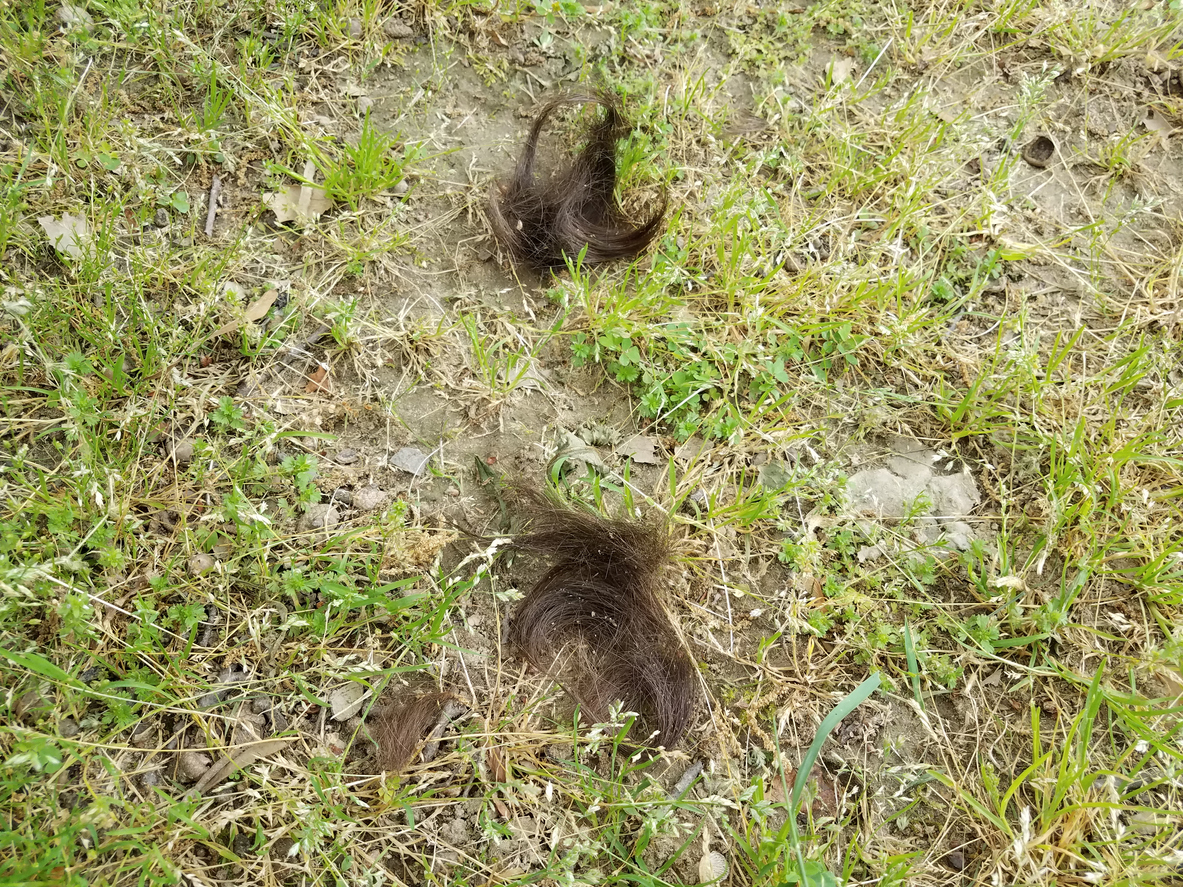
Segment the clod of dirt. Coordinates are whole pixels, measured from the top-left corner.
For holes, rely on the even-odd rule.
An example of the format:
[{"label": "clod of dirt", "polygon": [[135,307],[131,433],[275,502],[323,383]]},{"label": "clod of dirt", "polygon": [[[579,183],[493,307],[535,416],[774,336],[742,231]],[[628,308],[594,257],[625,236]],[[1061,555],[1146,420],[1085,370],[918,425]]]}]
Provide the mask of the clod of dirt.
[{"label": "clod of dirt", "polygon": [[131,745],[138,748],[147,748],[157,744],[157,735],[154,726],[149,722],[142,722],[133,727],[130,739]]},{"label": "clod of dirt", "polygon": [[177,778],[185,782],[197,782],[211,765],[211,757],[204,752],[193,750],[184,750],[179,755],[176,771]]},{"label": "clod of dirt", "polygon": [[199,553],[191,556],[187,562],[187,568],[190,575],[196,577],[205,574],[216,567],[217,560],[211,555],[206,553]]},{"label": "clod of dirt", "polygon": [[711,851],[702,857],[699,864],[699,877],[701,882],[705,884],[717,881],[726,876],[728,869],[728,863],[726,857],[720,851]]},{"label": "clod of dirt", "polygon": [[340,522],[340,514],[334,506],[322,503],[309,505],[300,522],[300,530],[305,532],[315,530],[331,528]]},{"label": "clod of dirt", "polygon": [[395,18],[391,18],[382,24],[382,30],[385,36],[390,39],[406,39],[412,37],[414,33],[413,29],[402,20]]},{"label": "clod of dirt", "polygon": [[417,448],[411,447],[405,447],[390,456],[389,461],[391,466],[404,471],[414,476],[420,476],[425,473],[430,457]]},{"label": "clod of dirt", "polygon": [[910,505],[924,489],[929,477],[923,476],[918,471],[901,477],[886,468],[880,468],[857,472],[848,479],[847,486],[852,511],[857,515],[876,517],[880,519],[898,520],[904,518]]},{"label": "clod of dirt", "polygon": [[1022,157],[1030,165],[1036,168],[1042,169],[1049,166],[1056,153],[1056,146],[1054,141],[1046,135],[1040,135],[1027,144],[1022,151]]},{"label": "clod of dirt", "polygon": [[937,454],[927,450],[892,456],[886,460],[886,467],[860,471],[850,476],[846,485],[853,516],[872,517],[884,520],[901,520],[909,515],[918,496],[925,493],[932,505],[932,512],[943,524],[968,515],[980,501],[980,493],[972,477],[967,474],[937,475],[930,466],[937,461]]},{"label": "clod of dirt", "polygon": [[364,512],[374,511],[386,505],[390,499],[389,494],[373,486],[367,486],[353,492],[353,506],[357,509]]},{"label": "clod of dirt", "polygon": [[175,442],[171,450],[171,456],[178,465],[188,465],[192,460],[195,453],[195,445],[192,439],[184,438]]},{"label": "clod of dirt", "polygon": [[38,690],[30,690],[20,696],[15,703],[14,710],[18,718],[30,723],[34,723],[52,710],[52,702]]}]

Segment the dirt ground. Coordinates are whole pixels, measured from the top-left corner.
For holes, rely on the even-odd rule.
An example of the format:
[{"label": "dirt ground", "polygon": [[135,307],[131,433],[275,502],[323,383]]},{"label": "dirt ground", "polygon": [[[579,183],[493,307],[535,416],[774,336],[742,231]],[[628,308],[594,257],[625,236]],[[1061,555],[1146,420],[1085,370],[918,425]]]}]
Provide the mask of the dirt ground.
[{"label": "dirt ground", "polygon": [[[870,51],[841,14],[797,39],[774,32],[768,4],[682,7],[659,33],[626,33],[617,17],[491,14],[482,9],[391,8],[354,44],[331,50],[306,44],[288,64],[292,104],[305,131],[356,144],[360,115],[423,152],[403,183],[349,212],[338,206],[307,227],[280,224],[259,197],[277,186],[265,128],[222,146],[235,168],[192,167],[184,184],[192,195],[208,194],[215,171],[223,182],[211,238],[172,221],[159,230],[163,259],[180,238],[235,256],[226,273],[245,295],[271,288],[305,315],[294,357],[251,361],[224,343],[173,372],[186,389],[205,392],[171,417],[171,435],[202,447],[215,433],[208,416],[220,396],[291,435],[266,456],[271,465],[299,452],[317,456],[320,502],[282,532],[303,536],[287,570],[373,552],[373,585],[426,577],[387,594],[456,595],[438,641],[411,652],[398,614],[296,638],[291,627],[334,609],[325,594],[285,595],[254,581],[230,546],[192,554],[174,527],[190,506],[160,496],[145,508],[144,544],[158,561],[203,576],[193,557],[213,557],[194,670],[208,685],[200,737],[175,714],[142,718],[112,760],[122,792],[148,802],[156,788],[183,801],[196,784],[207,793],[197,816],[209,838],[163,852],[195,883],[329,883],[314,847],[347,847],[367,875],[337,873],[337,884],[627,883],[703,884],[712,851],[724,854],[726,885],[775,883],[743,844],[785,828],[785,790],[827,712],[873,670],[895,677],[831,732],[811,781],[800,826],[848,883],[1099,883],[1074,861],[1023,858],[1016,805],[1003,816],[1014,835],[969,812],[957,787],[998,772],[1004,788],[1038,758],[1033,730],[1061,738],[1087,693],[1050,663],[1086,677],[1109,657],[1137,671],[1147,697],[1171,697],[1170,670],[1150,671],[1143,655],[1163,638],[1115,582],[1093,582],[1074,606],[1109,614],[1111,634],[1081,641],[1083,616],[1055,637],[1051,659],[971,650],[941,626],[925,637],[958,677],[926,686],[924,710],[910,688],[902,645],[910,605],[933,603],[954,622],[989,613],[964,570],[910,586],[923,551],[950,565],[974,551],[1031,558],[1020,579],[1035,601],[1051,599],[1075,556],[1012,530],[1018,513],[1030,528],[1053,520],[1040,478],[1048,455],[1019,448],[1004,430],[960,436],[956,417],[942,427],[923,404],[937,373],[966,386],[1015,354],[1070,351],[1030,411],[1071,412],[1097,346],[1122,324],[1156,342],[1151,364],[1123,407],[1142,416],[1179,393],[1179,258],[1183,251],[1183,153],[1179,135],[1183,69],[1178,52],[1141,48],[1096,59],[990,27],[989,4],[965,4],[957,52],[942,43],[938,8],[921,3],[929,38],[884,31]],[[638,260],[638,280],[682,240],[725,228],[728,193],[746,187],[736,217],[765,200],[789,233],[774,253],[741,260],[772,263],[763,292],[734,293],[736,309],[717,310],[724,260],[700,256],[695,286],[663,324],[759,310],[760,298],[800,299],[800,316],[850,318],[876,355],[820,387],[805,364],[791,368],[792,417],[723,441],[645,417],[634,389],[599,364],[572,361],[571,336],[593,330],[626,272],[618,266],[592,272],[583,304],[571,279],[515,269],[488,232],[485,201],[514,161],[539,99],[606,74],[664,135],[667,194],[678,231]],[[604,478],[604,508],[620,514],[626,487],[638,513],[669,522],[677,553],[663,590],[669,614],[699,668],[701,702],[683,746],[630,771],[607,744],[573,742],[575,707],[561,685],[529,669],[503,641],[513,604],[541,572],[536,559],[492,553],[489,539],[517,528],[487,479],[502,474],[544,483],[562,463],[580,496],[596,494],[578,479],[589,464]],[[861,316],[853,281],[886,280],[914,259],[890,219],[913,209],[934,222],[933,251],[1000,252],[1007,266],[935,334],[907,329],[909,293],[877,297],[875,317]],[[379,780],[363,714],[426,686],[448,690],[469,706],[446,730],[439,756]],[[241,766],[252,778],[213,780],[217,745],[273,741],[289,738]],[[800,473],[812,478],[774,517],[743,518],[749,487],[777,491]],[[785,551],[833,551],[858,576],[816,575]],[[830,185],[863,161],[885,169],[881,186],[846,192]],[[336,824],[310,836],[308,809],[337,809]],[[353,312],[344,343],[321,324],[344,309]],[[564,119],[546,156],[561,157],[576,129]],[[126,575],[110,603],[132,608],[136,576]],[[126,635],[130,621],[107,611],[111,632]],[[814,213],[814,192],[826,191],[828,221]],[[1145,639],[1120,632],[1120,620],[1146,627]],[[177,315],[195,317],[195,301],[180,295]],[[702,770],[678,805],[679,779]],[[634,812],[597,820],[594,805]],[[273,514],[284,491],[254,504]],[[166,440],[160,472],[176,468]]]}]

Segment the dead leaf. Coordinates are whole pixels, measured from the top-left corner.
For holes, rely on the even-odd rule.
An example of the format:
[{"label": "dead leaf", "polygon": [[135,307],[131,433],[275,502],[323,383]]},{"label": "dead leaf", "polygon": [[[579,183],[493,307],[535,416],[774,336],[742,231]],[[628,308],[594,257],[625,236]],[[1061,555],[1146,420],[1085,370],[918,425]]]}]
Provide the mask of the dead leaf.
[{"label": "dead leaf", "polygon": [[309,380],[305,388],[306,393],[313,394],[321,391],[328,392],[329,388],[327,383],[328,367],[322,364],[317,367],[309,376]]},{"label": "dead leaf", "polygon": [[274,303],[279,293],[273,289],[266,292],[247,307],[241,320],[235,320],[228,323],[219,328],[207,338],[211,339],[217,338],[236,331],[246,323],[254,323],[264,318]]},{"label": "dead leaf", "polygon": [[838,85],[850,81],[855,65],[855,60],[851,58],[846,57],[835,59],[830,66],[830,76],[831,84]]},{"label": "dead leaf", "polygon": [[[814,818],[837,818],[841,808],[841,796],[836,784],[819,763],[811,771],[803,799],[809,803],[810,812]],[[774,804],[780,804],[786,802],[785,788],[787,784],[790,795],[797,776],[797,768],[786,771],[784,784],[778,775],[774,776],[765,794],[766,800]]]},{"label": "dead leaf", "polygon": [[51,216],[43,216],[37,220],[44,230],[49,241],[61,255],[75,260],[83,258],[84,247],[91,237],[86,219],[82,215],[75,216],[67,213],[62,216],[60,222]]},{"label": "dead leaf", "polygon": [[639,464],[654,465],[661,464],[661,460],[656,456],[655,451],[657,443],[655,439],[649,436],[639,434],[617,447],[618,454],[626,457]]},{"label": "dead leaf", "polygon": [[344,721],[354,716],[361,708],[369,691],[364,685],[354,682],[350,682],[343,685],[332,692],[329,699],[332,711],[332,718],[337,721]]},{"label": "dead leaf", "polygon": [[[280,191],[268,195],[263,201],[275,214],[278,223],[294,221],[304,224],[314,221],[334,204],[327,198],[323,189],[307,184],[289,186]],[[306,180],[311,181],[315,170],[314,164],[310,160],[305,164],[303,175]]]},{"label": "dead leaf", "polygon": [[489,746],[486,753],[486,761],[492,781],[498,783],[504,783],[508,782],[508,770],[504,755],[501,750],[494,746]]},{"label": "dead leaf", "polygon": [[237,770],[241,770],[258,760],[281,751],[294,740],[289,738],[268,740],[226,750],[233,753],[224,756],[216,765],[212,766],[184,796],[189,797],[202,793],[218,784]]},{"label": "dead leaf", "polygon": [[1158,140],[1165,142],[1170,136],[1174,129],[1170,121],[1163,116],[1152,109],[1148,109],[1145,116],[1142,121],[1148,132],[1156,136]]},{"label": "dead leaf", "polygon": [[266,204],[275,214],[277,222],[282,223],[293,221],[304,223],[312,222],[332,206],[332,202],[326,197],[323,189],[305,185],[291,185],[281,191],[270,194],[265,199]]}]

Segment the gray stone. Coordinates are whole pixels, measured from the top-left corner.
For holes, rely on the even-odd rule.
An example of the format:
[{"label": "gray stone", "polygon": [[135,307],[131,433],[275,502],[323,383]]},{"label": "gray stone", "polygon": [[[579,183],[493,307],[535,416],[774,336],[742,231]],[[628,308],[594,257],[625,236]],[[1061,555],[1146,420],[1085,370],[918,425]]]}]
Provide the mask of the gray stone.
[{"label": "gray stone", "polygon": [[404,447],[389,457],[389,461],[392,467],[402,470],[414,476],[422,476],[426,471],[431,457],[417,448],[411,447]]},{"label": "gray stone", "polygon": [[188,465],[192,460],[195,453],[195,446],[193,441],[187,437],[175,442],[171,450],[171,455],[178,465]]}]

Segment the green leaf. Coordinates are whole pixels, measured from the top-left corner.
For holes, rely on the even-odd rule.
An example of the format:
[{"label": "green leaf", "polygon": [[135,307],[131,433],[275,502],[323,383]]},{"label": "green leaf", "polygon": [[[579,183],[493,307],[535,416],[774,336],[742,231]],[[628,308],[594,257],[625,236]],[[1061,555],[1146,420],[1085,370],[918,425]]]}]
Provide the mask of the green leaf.
[{"label": "green leaf", "polygon": [[11,662],[52,681],[80,689],[85,689],[83,684],[58,666],[38,654],[13,651],[0,648],[0,654]]}]

